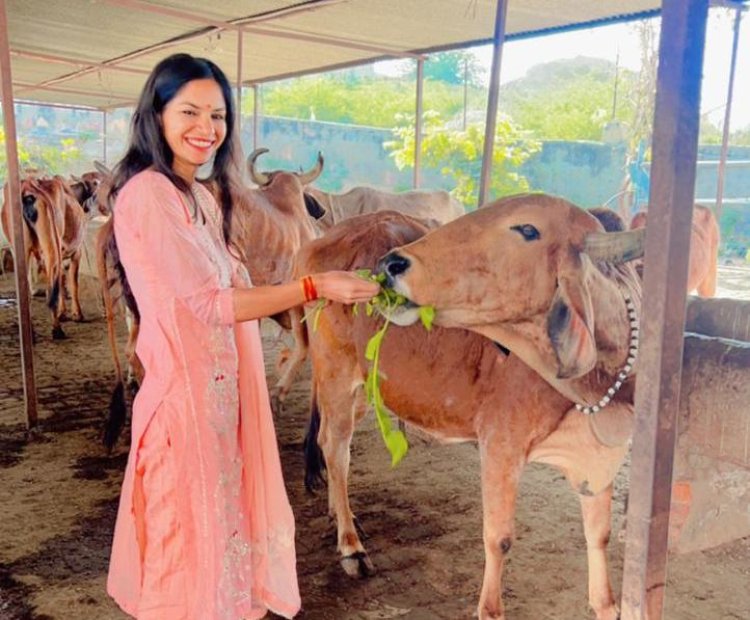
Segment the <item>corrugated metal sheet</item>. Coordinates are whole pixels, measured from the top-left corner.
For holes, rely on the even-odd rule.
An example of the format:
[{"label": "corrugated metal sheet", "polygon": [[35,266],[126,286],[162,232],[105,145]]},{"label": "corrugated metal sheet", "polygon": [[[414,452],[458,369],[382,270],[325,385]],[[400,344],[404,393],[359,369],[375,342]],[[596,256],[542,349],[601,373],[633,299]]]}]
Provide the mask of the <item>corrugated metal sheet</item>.
[{"label": "corrugated metal sheet", "polygon": [[[243,81],[254,83],[375,60],[488,41],[492,38],[496,0],[283,0],[223,1],[210,5],[189,0],[10,0],[7,4],[14,87],[17,99],[105,107],[129,104],[138,96],[148,70],[161,58],[179,50],[213,59],[236,81],[238,25],[243,29]],[[656,0],[527,0],[511,2],[508,12],[508,39],[595,22],[630,19],[656,13],[661,3]]]}]

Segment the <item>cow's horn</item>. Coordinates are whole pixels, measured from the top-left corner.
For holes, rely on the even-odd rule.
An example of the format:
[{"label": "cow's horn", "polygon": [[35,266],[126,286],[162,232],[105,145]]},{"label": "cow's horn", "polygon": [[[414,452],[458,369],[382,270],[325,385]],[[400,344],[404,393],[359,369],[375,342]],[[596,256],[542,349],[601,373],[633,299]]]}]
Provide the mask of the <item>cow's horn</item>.
[{"label": "cow's horn", "polygon": [[584,251],[594,261],[621,263],[643,257],[645,245],[645,228],[627,231],[608,233],[591,233],[586,236],[584,244]]},{"label": "cow's horn", "polygon": [[298,177],[302,185],[307,185],[311,183],[320,176],[322,172],[324,164],[324,159],[322,154],[319,150],[316,163],[313,168],[309,171],[305,173],[300,173]]},{"label": "cow's horn", "polygon": [[103,163],[98,160],[94,160],[93,164],[96,170],[100,173],[105,176],[110,177],[112,174],[111,170]]},{"label": "cow's horn", "polygon": [[270,175],[256,171],[255,167],[255,163],[258,157],[263,154],[268,152],[268,148],[257,148],[247,157],[247,169],[251,179],[255,184],[261,187],[267,185],[270,181]]}]

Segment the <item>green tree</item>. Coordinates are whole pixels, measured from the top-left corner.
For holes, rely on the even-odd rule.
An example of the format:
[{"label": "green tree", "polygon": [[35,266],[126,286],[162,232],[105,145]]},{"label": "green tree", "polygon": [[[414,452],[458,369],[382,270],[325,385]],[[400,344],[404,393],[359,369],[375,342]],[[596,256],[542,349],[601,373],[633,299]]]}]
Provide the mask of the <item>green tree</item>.
[{"label": "green tree", "polygon": [[[262,115],[276,116],[377,127],[392,128],[396,122],[396,116],[415,115],[415,85],[413,80],[402,78],[365,77],[357,80],[343,81],[340,75],[324,75],[291,80],[263,87],[262,95]],[[446,119],[463,113],[464,102],[464,86],[433,80],[426,80],[424,86],[424,99],[428,108],[437,110]],[[486,92],[481,88],[469,87],[466,92],[468,109],[483,109],[486,104]],[[252,115],[252,97],[244,97],[243,102],[243,115]]]},{"label": "green tree", "polygon": [[[612,119],[615,81],[615,64],[604,59],[578,58],[545,63],[531,68],[525,77],[510,83],[500,91],[501,109],[523,128],[532,132],[535,137],[541,139],[574,140],[601,140],[604,125]],[[626,122],[632,119],[632,108],[624,103],[615,112],[617,119]],[[632,74],[621,72],[618,78],[621,88],[626,88],[632,80]]]},{"label": "green tree", "polygon": [[[478,58],[468,50],[457,50],[445,52],[437,53],[428,57],[424,63],[424,76],[425,80],[439,81],[455,85],[461,85],[465,83],[475,87],[482,87],[485,70]],[[416,76],[416,63],[410,63],[403,76],[413,80]]]},{"label": "green tree", "polygon": [[[439,167],[444,175],[452,177],[455,183],[453,195],[469,209],[476,208],[478,193],[478,182],[484,145],[484,126],[476,123],[468,125],[465,130],[450,129],[436,111],[427,111],[424,116],[424,137],[422,143],[422,160],[426,166]],[[518,170],[525,161],[540,149],[540,143],[532,139],[509,118],[502,116],[497,119],[493,156],[491,184],[489,193],[491,199],[531,190],[528,181]],[[400,117],[401,123],[393,130],[394,140],[383,145],[390,150],[398,169],[413,167],[415,148],[415,133],[412,118]]]},{"label": "green tree", "polygon": [[730,144],[741,146],[750,146],[750,125],[743,127],[730,133]]},{"label": "green tree", "polygon": [[[43,174],[66,174],[74,164],[85,158],[75,139],[62,139],[58,146],[26,145],[22,139],[17,139],[19,166],[22,175],[27,168],[37,170]],[[7,176],[7,162],[5,150],[5,137],[4,128],[0,125],[0,178],[3,182]]]}]

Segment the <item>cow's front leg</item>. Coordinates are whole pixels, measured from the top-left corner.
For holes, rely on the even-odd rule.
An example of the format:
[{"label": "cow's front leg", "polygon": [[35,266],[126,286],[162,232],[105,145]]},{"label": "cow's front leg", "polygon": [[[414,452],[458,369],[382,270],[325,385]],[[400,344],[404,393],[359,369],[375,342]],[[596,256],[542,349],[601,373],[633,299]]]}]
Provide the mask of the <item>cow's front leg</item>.
[{"label": "cow's front leg", "polygon": [[[317,382],[321,421],[318,443],[323,452],[328,472],[329,513],[336,518],[338,549],[341,554],[341,564],[347,574],[353,577],[365,577],[375,573],[375,568],[359,538],[348,496],[348,475],[350,459],[350,445],[356,423],[364,414],[366,405],[361,389],[352,391],[353,377],[347,377],[347,373],[341,372],[337,362],[331,369],[332,373]],[[352,367],[356,369],[356,365],[352,362]]]},{"label": "cow's front leg", "polygon": [[486,438],[480,437],[479,443],[481,462],[481,480],[483,504],[483,533],[485,556],[485,565],[482,588],[478,609],[479,620],[505,620],[502,598],[502,575],[505,559],[511,548],[514,536],[514,517],[519,480],[525,460],[522,454],[518,454],[518,450],[493,434]]},{"label": "cow's front leg", "polygon": [[[308,346],[306,328],[302,322],[304,315],[301,307],[297,307],[290,310],[291,326],[294,344],[289,356],[283,363],[279,370],[281,375],[274,390],[275,411],[278,413],[285,400],[298,373],[307,356]],[[318,310],[309,310],[311,315],[310,322],[314,324],[314,316]]]},{"label": "cow's front leg", "polygon": [[607,549],[611,531],[611,519],[612,485],[609,485],[605,490],[593,496],[579,495],[582,512],[584,529],[587,546],[589,581],[589,603],[596,615],[597,620],[615,620],[619,619],[619,613],[613,596],[608,572]]},{"label": "cow's front leg", "polygon": [[72,315],[72,319],[77,322],[81,322],[84,320],[80,303],[79,294],[79,272],[81,253],[79,250],[71,259],[68,271],[68,281],[71,295]]}]

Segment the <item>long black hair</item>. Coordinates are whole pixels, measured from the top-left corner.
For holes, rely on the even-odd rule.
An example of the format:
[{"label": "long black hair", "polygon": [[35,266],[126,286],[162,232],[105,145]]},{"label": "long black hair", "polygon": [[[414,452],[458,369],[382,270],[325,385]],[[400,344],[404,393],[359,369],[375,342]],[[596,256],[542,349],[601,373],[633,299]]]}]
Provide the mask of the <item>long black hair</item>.
[{"label": "long black hair", "polygon": [[212,61],[182,53],[165,58],[155,66],[145,84],[132,119],[129,145],[125,154],[115,168],[110,200],[112,205],[117,194],[129,179],[149,167],[167,176],[175,186],[194,201],[188,183],[172,170],[173,154],[163,134],[161,115],[165,107],[185,84],[193,80],[212,79],[219,85],[224,98],[226,114],[226,137],[215,153],[211,173],[205,181],[213,189],[222,210],[224,225],[224,237],[229,243],[232,209],[232,191],[240,182],[239,161],[241,157],[241,148],[235,130],[235,107],[230,84],[224,72]]},{"label": "long black hair", "polygon": [[[241,192],[241,175],[238,163],[241,157],[241,148],[235,130],[235,108],[229,81],[221,69],[209,60],[185,54],[174,54],[158,63],[148,78],[141,94],[131,122],[130,142],[126,153],[114,169],[108,201],[114,217],[117,217],[114,207],[116,195],[130,179],[141,171],[150,168],[165,175],[193,203],[195,218],[198,214],[197,203],[187,182],[172,170],[173,153],[164,136],[161,116],[165,107],[185,84],[194,80],[212,79],[221,87],[226,111],[226,134],[224,140],[215,153],[211,173],[205,182],[219,202],[223,215],[223,232],[229,248],[232,216],[232,196]],[[125,422],[126,412],[123,381],[121,374],[113,392],[103,437],[104,444],[111,450]],[[122,287],[122,296],[135,317],[139,318],[139,312],[120,259],[115,237],[112,233],[106,242],[106,252]]]}]

